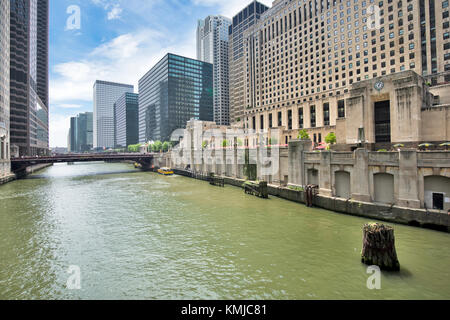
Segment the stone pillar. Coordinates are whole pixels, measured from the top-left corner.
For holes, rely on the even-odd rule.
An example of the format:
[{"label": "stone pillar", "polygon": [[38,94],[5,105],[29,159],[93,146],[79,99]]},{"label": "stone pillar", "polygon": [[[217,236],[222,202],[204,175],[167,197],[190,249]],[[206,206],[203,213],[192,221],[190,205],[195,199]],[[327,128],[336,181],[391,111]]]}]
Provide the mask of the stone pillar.
[{"label": "stone pillar", "polygon": [[312,150],[312,144],[311,140],[292,140],[289,142],[288,169],[289,181],[288,185],[295,186],[302,186],[306,185],[306,179],[304,165],[304,153]]},{"label": "stone pillar", "polygon": [[353,192],[352,195],[352,199],[357,200],[355,201],[371,202],[370,190],[369,185],[369,155],[368,150],[364,149],[357,149],[354,154],[355,159],[355,163],[351,180],[351,184]]},{"label": "stone pillar", "polygon": [[398,205],[404,207],[416,208],[420,208],[420,204],[418,188],[417,155],[416,150],[400,150],[399,165],[399,184]]},{"label": "stone pillar", "polygon": [[257,173],[257,180],[259,181],[263,181],[262,172],[262,167],[261,167],[263,163],[262,158],[262,154],[261,154],[263,146],[262,148],[261,143],[256,149],[256,155],[257,163],[256,167]]},{"label": "stone pillar", "polygon": [[319,185],[320,189],[319,191],[321,195],[330,196],[332,196],[331,183],[332,179],[331,178],[331,152],[327,151],[323,151],[319,154],[321,154],[320,168],[319,173]]}]

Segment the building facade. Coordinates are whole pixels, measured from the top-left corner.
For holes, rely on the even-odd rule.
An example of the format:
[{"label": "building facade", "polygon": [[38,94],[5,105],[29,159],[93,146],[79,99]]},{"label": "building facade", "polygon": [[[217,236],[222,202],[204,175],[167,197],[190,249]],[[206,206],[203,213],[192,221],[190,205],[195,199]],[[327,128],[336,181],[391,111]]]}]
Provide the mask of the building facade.
[{"label": "building facade", "polygon": [[49,155],[48,89],[48,0],[10,0],[10,7],[10,40],[11,44],[10,49],[10,142],[12,150],[17,150],[16,154],[22,156]]},{"label": "building facade", "polygon": [[229,28],[229,59],[230,81],[231,86],[230,87],[230,114],[231,122],[241,122],[244,118],[245,97],[246,95],[244,87],[247,65],[246,53],[244,49],[244,32],[249,28],[253,27],[261,17],[262,14],[270,8],[262,4],[257,1],[253,1],[245,8],[233,17],[232,24]]},{"label": "building facade", "polygon": [[10,1],[2,1],[0,4],[0,81],[0,178],[4,177],[10,174],[10,152],[9,148],[10,138],[10,127],[9,123],[10,113],[9,99],[10,91],[10,39]]},{"label": "building facade", "polygon": [[160,140],[169,140],[174,130],[185,128],[187,121],[192,119],[213,121],[213,68],[212,64],[172,54],[168,54],[160,61],[146,74],[139,81],[139,143]]},{"label": "building facade", "polygon": [[231,20],[222,16],[209,16],[203,20],[199,20],[197,30],[197,59],[206,62],[213,64],[214,105],[214,121],[220,125],[230,125],[229,98],[229,38],[228,34],[231,24]]},{"label": "building facade", "polygon": [[[432,137],[431,143],[448,140],[448,123],[450,64],[449,8],[447,0],[431,1],[426,0],[412,1],[399,0],[371,1],[367,0],[329,1],[297,1],[275,0],[272,8],[262,14],[260,21],[245,32],[243,49],[248,68],[243,82],[236,82],[245,91],[244,104],[240,106],[240,112],[245,115],[245,127],[259,130],[279,127],[285,129],[284,143],[296,138],[300,129],[306,129],[315,143],[322,142],[328,133],[337,131],[338,143],[355,145],[360,142],[372,144],[417,143]],[[443,126],[435,130],[443,133],[438,136],[430,137],[423,128],[438,114],[444,118]]]},{"label": "building facade", "polygon": [[118,99],[114,105],[115,141],[115,148],[125,148],[131,145],[139,144],[139,107],[138,103],[139,95],[132,93],[126,93]]},{"label": "building facade", "polygon": [[94,103],[93,121],[94,149],[106,149],[114,147],[114,103],[124,94],[128,92],[133,94],[134,86],[130,85],[97,80],[94,85],[93,89],[94,91],[94,95],[93,99]]},{"label": "building facade", "polygon": [[77,142],[76,144],[77,136],[77,118],[75,117],[71,117],[70,120],[70,126],[68,134],[68,151],[69,153],[73,153],[77,152]]},{"label": "building facade", "polygon": [[76,116],[70,119],[70,127],[68,135],[68,152],[77,153],[82,153],[91,151],[93,147],[93,112],[84,112],[86,113],[81,113]]}]

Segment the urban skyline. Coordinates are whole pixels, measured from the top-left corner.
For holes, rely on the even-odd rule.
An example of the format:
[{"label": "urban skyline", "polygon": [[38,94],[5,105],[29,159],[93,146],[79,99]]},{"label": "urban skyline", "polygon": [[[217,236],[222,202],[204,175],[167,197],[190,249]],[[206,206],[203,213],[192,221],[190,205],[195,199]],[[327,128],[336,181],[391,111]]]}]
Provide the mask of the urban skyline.
[{"label": "urban skyline", "polygon": [[[118,18],[110,14],[111,10],[88,2],[80,6],[81,12],[81,29],[67,29],[67,20],[71,15],[65,12],[72,3],[68,0],[50,1],[50,30],[50,78],[51,112],[50,141],[52,147],[65,146],[70,117],[80,112],[92,111],[92,85],[97,79],[132,84],[137,88],[139,79],[168,52],[196,59],[196,35],[197,21],[210,15],[220,15],[231,18],[246,5],[241,1],[216,1],[212,3],[192,1],[168,1],[152,4],[134,0],[128,1],[126,6],[121,6],[122,12]],[[175,13],[180,17],[174,21],[170,19]],[[262,0],[263,4],[270,5],[272,0]]]}]

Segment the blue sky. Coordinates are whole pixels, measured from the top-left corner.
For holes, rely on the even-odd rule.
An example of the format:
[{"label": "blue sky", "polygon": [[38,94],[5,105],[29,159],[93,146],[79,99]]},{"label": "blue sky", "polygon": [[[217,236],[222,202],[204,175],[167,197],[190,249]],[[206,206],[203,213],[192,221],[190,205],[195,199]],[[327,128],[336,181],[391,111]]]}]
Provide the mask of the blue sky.
[{"label": "blue sky", "polygon": [[[92,88],[96,79],[133,84],[137,93],[137,82],[150,68],[168,52],[196,58],[195,49],[197,20],[202,19],[211,14],[220,14],[231,17],[248,4],[251,0],[50,0],[50,146],[66,146],[70,117],[84,111],[92,111]],[[73,5],[80,7],[80,29],[67,29],[67,21],[71,15],[66,10]],[[271,5],[272,0],[262,0],[267,5]]]}]

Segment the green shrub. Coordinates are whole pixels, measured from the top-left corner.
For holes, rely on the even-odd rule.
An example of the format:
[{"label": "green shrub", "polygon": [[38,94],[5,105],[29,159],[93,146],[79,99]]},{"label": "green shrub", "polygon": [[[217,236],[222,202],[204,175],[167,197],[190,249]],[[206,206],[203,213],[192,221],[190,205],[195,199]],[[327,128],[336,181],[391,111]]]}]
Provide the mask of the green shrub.
[{"label": "green shrub", "polygon": [[306,140],[310,139],[310,137],[308,133],[305,129],[304,129],[300,131],[298,136],[297,138],[302,140]]},{"label": "green shrub", "polygon": [[337,138],[334,132],[330,132],[325,138],[325,142],[329,144],[335,144],[337,140]]}]

